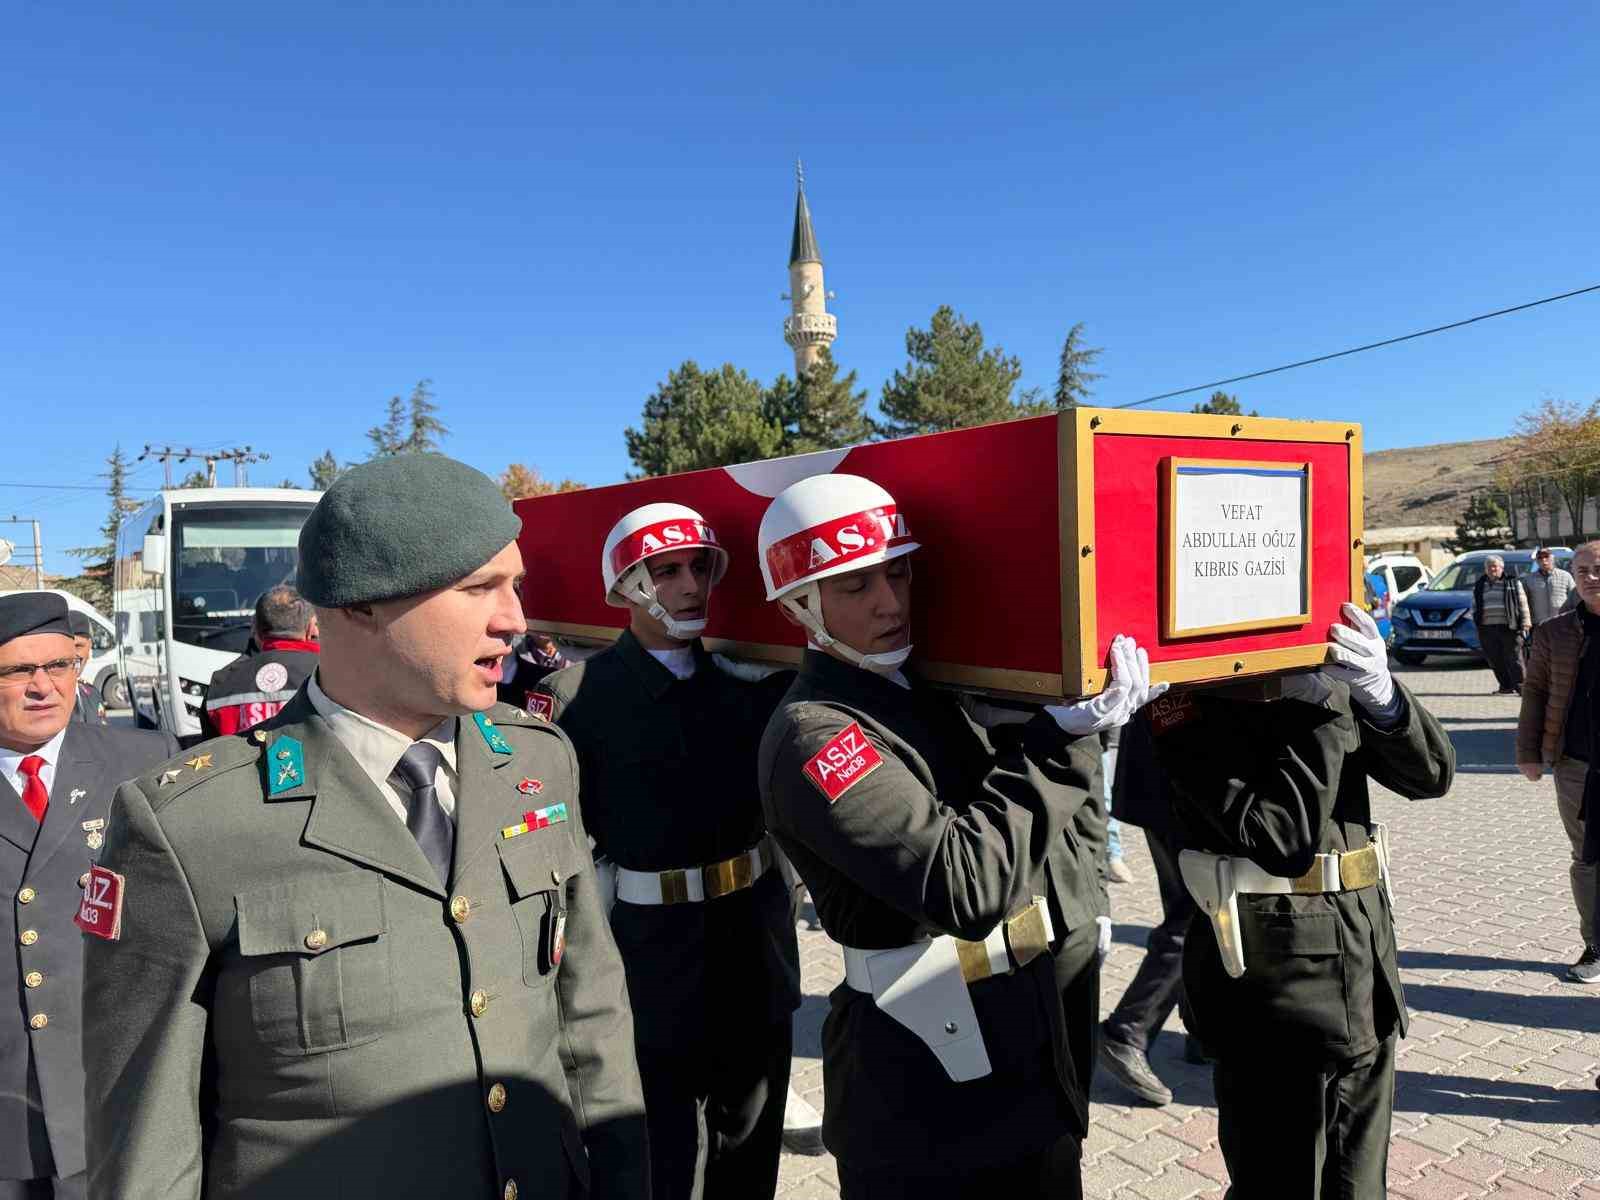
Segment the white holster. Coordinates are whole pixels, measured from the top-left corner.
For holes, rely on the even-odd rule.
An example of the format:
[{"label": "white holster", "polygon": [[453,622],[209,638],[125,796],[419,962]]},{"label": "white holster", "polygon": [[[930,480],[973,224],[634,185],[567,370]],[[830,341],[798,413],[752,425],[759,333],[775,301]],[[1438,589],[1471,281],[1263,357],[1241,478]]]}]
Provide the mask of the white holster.
[{"label": "white holster", "polygon": [[599,856],[595,861],[597,886],[603,910],[608,918],[614,907],[617,897],[617,865],[608,859]]},{"label": "white holster", "polygon": [[912,1033],[932,1051],[951,1080],[963,1082],[988,1076],[992,1069],[953,937],[942,936],[903,947],[874,951],[846,949],[847,983],[861,991],[869,991],[877,1007]]},{"label": "white holster", "polygon": [[1238,894],[1233,875],[1233,860],[1226,856],[1185,849],[1179,857],[1180,871],[1191,896],[1210,919],[1223,966],[1230,978],[1240,978],[1245,972],[1245,964],[1240,936],[1237,898]]}]

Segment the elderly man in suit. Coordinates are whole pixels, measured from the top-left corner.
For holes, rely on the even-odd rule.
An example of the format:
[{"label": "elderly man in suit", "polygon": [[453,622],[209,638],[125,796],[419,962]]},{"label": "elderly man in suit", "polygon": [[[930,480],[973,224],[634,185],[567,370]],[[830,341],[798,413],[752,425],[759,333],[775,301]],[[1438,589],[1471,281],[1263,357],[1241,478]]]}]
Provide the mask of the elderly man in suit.
[{"label": "elderly man in suit", "polygon": [[0,969],[0,988],[17,1007],[0,1022],[0,1199],[85,1196],[84,1074],[80,1043],[82,939],[72,922],[82,900],[82,879],[100,853],[111,799],[117,785],[177,750],[170,737],[73,721],[79,668],[66,603],[58,594],[39,592],[0,596],[0,771],[10,792],[0,789],[0,878],[15,902],[5,908],[5,931],[13,950]]},{"label": "elderly man in suit", "polygon": [[644,1113],[624,971],[596,889],[571,744],[547,719],[494,702],[502,655],[521,626],[519,521],[487,476],[439,455],[407,454],[352,468],[324,494],[299,535],[298,591],[316,607],[322,638],[321,665],[284,710],[244,735],[214,739],[119,790],[86,934],[86,1037],[90,1181],[95,1197],[154,1200],[377,1195],[636,1199],[650,1195]]}]

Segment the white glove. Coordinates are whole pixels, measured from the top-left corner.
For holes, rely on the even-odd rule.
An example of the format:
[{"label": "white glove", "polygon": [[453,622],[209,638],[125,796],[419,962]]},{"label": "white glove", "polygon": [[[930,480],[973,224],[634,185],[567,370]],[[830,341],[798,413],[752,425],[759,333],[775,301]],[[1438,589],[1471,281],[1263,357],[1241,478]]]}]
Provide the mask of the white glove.
[{"label": "white glove", "polygon": [[1386,710],[1393,700],[1394,686],[1387,659],[1387,647],[1372,617],[1364,609],[1346,602],[1342,607],[1343,621],[1330,627],[1329,656],[1332,661],[1325,669],[1331,675],[1348,683],[1353,698],[1368,709]]},{"label": "white glove", "polygon": [[1132,639],[1119,634],[1113,640],[1110,651],[1110,682],[1102,693],[1087,700],[1064,706],[1045,706],[1047,710],[1064,732],[1079,736],[1124,725],[1140,707],[1164,694],[1170,686],[1167,682],[1151,685],[1148,654]]},{"label": "white glove", "polygon": [[1098,929],[1097,945],[1096,949],[1098,958],[1103,961],[1111,949],[1113,928],[1111,918],[1107,916],[1097,916],[1096,921]]}]

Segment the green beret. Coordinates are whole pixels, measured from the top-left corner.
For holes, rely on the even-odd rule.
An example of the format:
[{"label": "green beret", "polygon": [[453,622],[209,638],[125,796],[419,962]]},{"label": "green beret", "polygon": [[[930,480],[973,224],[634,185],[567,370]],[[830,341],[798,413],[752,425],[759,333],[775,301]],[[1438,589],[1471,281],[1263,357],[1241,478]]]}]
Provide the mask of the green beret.
[{"label": "green beret", "polygon": [[410,596],[452,584],[477,570],[518,537],[522,525],[494,481],[480,471],[442,455],[409,453],[375,459],[343,473],[317,503],[300,532],[297,588],[303,597],[319,607],[334,608]]}]

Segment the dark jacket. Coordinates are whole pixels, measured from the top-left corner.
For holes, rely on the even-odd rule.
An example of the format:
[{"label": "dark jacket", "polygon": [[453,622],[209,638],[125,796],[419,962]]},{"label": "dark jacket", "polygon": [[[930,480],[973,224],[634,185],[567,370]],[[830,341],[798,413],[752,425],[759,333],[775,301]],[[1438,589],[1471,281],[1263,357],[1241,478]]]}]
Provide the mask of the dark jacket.
[{"label": "dark jacket", "polygon": [[[616,644],[589,659],[543,678],[538,691],[553,698],[553,717],[576,747],[584,793],[586,820],[598,854],[625,868],[642,871],[694,868],[725,860],[754,847],[767,835],[756,777],[757,748],[768,718],[791,676],[787,673],[758,683],[734,678],[720,670],[697,642],[695,675],[679,681],[625,630]],[[641,1046],[716,1045],[721,1031],[767,1026],[787,1019],[800,1004],[800,970],[796,935],[786,884],[774,868],[749,888],[704,902],[663,905],[615,904],[610,917],[634,1002],[636,1035]]]},{"label": "dark jacket", "polygon": [[1525,668],[1516,738],[1516,762],[1553,764],[1564,755],[1565,728],[1579,669],[1588,647],[1581,612],[1572,610],[1538,625],[1534,630]]},{"label": "dark jacket", "polygon": [[269,636],[257,652],[239,658],[214,673],[206,692],[201,711],[202,736],[206,738],[241,733],[277,714],[283,708],[315,670],[319,661],[319,643]]},{"label": "dark jacket", "polygon": [[[911,689],[808,649],[799,675],[769,724],[761,744],[760,777],[768,824],[810,889],[822,925],[835,942],[861,949],[888,949],[942,933],[978,940],[1037,896],[1051,894],[1067,832],[1087,796],[1098,765],[1098,740],[1068,738],[1047,715],[985,731],[968,718],[953,696],[914,683]],[[943,1162],[974,1165],[1015,1161],[1083,1128],[1084,1092],[1065,1046],[1060,995],[1049,954],[1014,972],[969,986],[993,1072],[978,1080],[953,1084],[927,1046],[876,1007],[871,996],[841,984],[832,994],[824,1031],[824,1143],[855,1171]],[[830,746],[864,736],[879,763],[846,780],[819,772]]]},{"label": "dark jacket", "polygon": [[[18,1005],[8,1020],[0,1021],[0,1179],[70,1176],[85,1169],[82,1033],[83,936],[73,922],[83,896],[79,878],[99,859],[112,798],[119,783],[143,773],[178,750],[172,736],[75,722],[68,724],[43,823],[36,823],[16,793],[0,797],[0,885],[16,902],[5,905],[0,930],[12,950],[0,975],[0,989]],[[29,1021],[43,1016],[46,1027],[31,1031]],[[41,978],[35,987],[25,986],[33,971]]]},{"label": "dark jacket", "polygon": [[1474,587],[1472,604],[1474,621],[1481,629],[1483,624],[1484,598],[1489,587],[1500,587],[1503,591],[1507,627],[1514,631],[1523,631],[1531,626],[1531,617],[1526,595],[1520,580],[1508,574],[1497,580],[1490,580],[1486,575],[1480,578]]},{"label": "dark jacket", "polygon": [[[1371,813],[1368,778],[1411,800],[1444,795],[1453,780],[1455,754],[1443,727],[1397,682],[1404,706],[1397,725],[1381,729],[1351,704],[1348,686],[1328,680],[1329,696],[1321,705],[1289,699],[1258,704],[1196,693],[1187,717],[1157,737],[1158,754],[1176,792],[1185,847],[1247,857],[1272,874],[1294,878],[1309,870],[1317,853],[1360,849],[1367,844]],[[1201,912],[1186,942],[1184,980],[1198,1035],[1220,1053],[1259,1053],[1261,1048],[1325,1060],[1347,1059],[1370,1050],[1397,1026],[1405,1033],[1406,1013],[1396,961],[1392,911],[1380,886],[1335,893],[1239,896],[1239,920],[1247,973],[1235,980],[1224,973],[1209,920]],[[1405,846],[1391,848],[1404,878]]]}]

